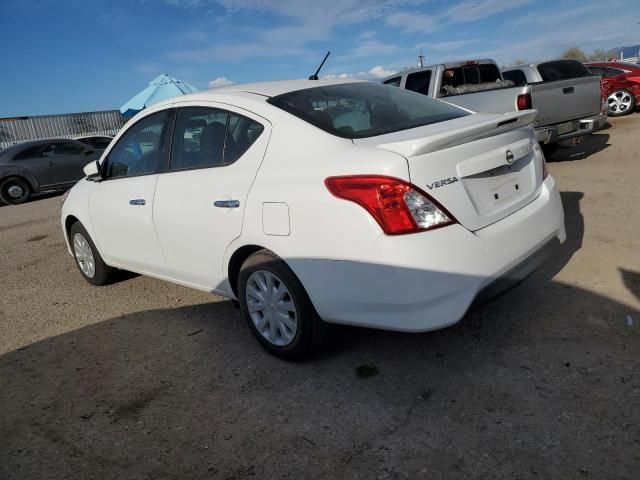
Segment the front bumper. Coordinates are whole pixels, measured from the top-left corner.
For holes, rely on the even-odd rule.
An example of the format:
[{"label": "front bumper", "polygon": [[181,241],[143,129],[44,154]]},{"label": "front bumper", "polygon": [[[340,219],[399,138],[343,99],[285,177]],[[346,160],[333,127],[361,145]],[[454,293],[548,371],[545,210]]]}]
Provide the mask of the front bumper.
[{"label": "front bumper", "polygon": [[576,129],[566,133],[560,133],[560,125],[564,125],[564,123],[555,125],[539,127],[535,128],[536,139],[542,144],[547,144],[556,143],[565,140],[590,134],[602,129],[607,124],[607,114],[599,114],[574,121],[576,124]]},{"label": "front bumper", "polygon": [[[533,258],[552,241],[563,242],[566,238],[562,205],[553,177],[548,176],[537,199],[513,214],[476,232],[471,232],[460,225],[454,225],[433,231],[410,235],[398,236],[381,235],[359,260],[289,259],[289,264],[301,280],[320,316],[329,322],[408,332],[422,332],[446,327],[459,321],[476,298],[503,276],[519,279],[532,272],[539,263],[526,261]],[[516,274],[517,266],[529,265]]]}]

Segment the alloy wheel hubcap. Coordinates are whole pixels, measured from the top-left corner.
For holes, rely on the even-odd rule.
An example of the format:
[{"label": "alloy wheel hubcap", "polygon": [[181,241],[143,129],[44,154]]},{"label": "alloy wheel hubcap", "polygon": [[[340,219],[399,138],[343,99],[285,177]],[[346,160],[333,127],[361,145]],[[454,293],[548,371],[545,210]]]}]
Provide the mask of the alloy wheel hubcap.
[{"label": "alloy wheel hubcap", "polygon": [[7,192],[10,197],[14,199],[16,199],[22,197],[24,193],[24,189],[21,186],[17,185],[12,185],[7,188]]},{"label": "alloy wheel hubcap", "polygon": [[90,246],[88,242],[82,234],[76,233],[73,241],[75,257],[82,273],[89,278],[93,278],[95,274],[95,264],[93,254]]},{"label": "alloy wheel hubcap", "polygon": [[611,94],[607,99],[609,111],[613,113],[621,113],[626,111],[630,109],[632,101],[631,96],[626,92],[618,91]]},{"label": "alloy wheel hubcap", "polygon": [[298,326],[298,318],[295,304],[287,287],[277,276],[268,271],[258,270],[250,275],[247,284],[245,297],[248,310],[252,321],[259,333],[272,344],[278,346],[285,346],[291,343],[295,337]]}]

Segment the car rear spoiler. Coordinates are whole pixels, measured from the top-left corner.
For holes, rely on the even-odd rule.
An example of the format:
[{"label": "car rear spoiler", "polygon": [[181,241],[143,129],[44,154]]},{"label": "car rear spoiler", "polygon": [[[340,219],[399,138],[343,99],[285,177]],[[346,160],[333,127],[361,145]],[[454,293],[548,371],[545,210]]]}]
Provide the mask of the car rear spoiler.
[{"label": "car rear spoiler", "polygon": [[382,136],[355,140],[354,143],[364,146],[375,147],[396,152],[406,157],[422,155],[487,137],[497,135],[518,128],[532,124],[537,114],[537,110],[533,109],[498,115],[472,115],[459,119],[426,126]]}]

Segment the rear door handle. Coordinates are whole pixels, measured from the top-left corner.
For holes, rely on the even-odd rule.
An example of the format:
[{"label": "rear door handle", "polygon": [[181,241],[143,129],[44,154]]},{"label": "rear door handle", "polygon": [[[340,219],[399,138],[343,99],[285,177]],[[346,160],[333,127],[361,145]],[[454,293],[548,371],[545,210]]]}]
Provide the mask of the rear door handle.
[{"label": "rear door handle", "polygon": [[143,206],[146,204],[146,200],[144,199],[131,199],[129,202],[130,205],[139,206]]},{"label": "rear door handle", "polygon": [[214,201],[214,206],[220,208],[237,208],[240,206],[240,202],[237,200],[218,200]]},{"label": "rear door handle", "polygon": [[563,93],[565,94],[569,94],[574,92],[574,87],[567,87],[563,89]]}]

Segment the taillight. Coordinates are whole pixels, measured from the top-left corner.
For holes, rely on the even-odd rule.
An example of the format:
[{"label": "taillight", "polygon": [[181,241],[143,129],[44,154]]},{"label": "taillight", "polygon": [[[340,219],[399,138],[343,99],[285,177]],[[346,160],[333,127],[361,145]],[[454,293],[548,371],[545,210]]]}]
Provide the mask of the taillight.
[{"label": "taillight", "polygon": [[528,93],[524,94],[518,95],[517,100],[517,109],[518,111],[531,109],[533,108],[532,103],[532,97],[530,93]]},{"label": "taillight", "polygon": [[456,223],[453,216],[427,194],[408,182],[396,178],[377,175],[355,175],[353,176],[330,177],[325,180],[325,184],[329,191],[337,197],[354,202],[366,209],[374,218],[386,234],[391,235],[412,233],[434,229]]}]

